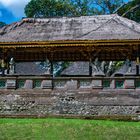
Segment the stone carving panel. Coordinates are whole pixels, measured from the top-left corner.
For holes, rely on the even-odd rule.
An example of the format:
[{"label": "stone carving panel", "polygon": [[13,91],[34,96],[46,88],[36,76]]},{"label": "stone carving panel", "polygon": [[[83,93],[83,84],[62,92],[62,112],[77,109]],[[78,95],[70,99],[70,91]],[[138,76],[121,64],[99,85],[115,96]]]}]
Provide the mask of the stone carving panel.
[{"label": "stone carving panel", "polygon": [[58,80],[54,82],[54,87],[57,88],[66,88],[66,81]]}]

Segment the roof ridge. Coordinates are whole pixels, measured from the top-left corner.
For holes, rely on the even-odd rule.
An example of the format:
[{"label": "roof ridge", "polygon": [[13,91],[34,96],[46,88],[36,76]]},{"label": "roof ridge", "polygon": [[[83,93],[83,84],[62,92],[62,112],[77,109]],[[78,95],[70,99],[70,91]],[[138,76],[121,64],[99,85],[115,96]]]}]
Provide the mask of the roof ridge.
[{"label": "roof ridge", "polygon": [[[122,25],[125,27],[127,27],[133,31],[140,34],[140,29],[139,27],[139,31],[134,28],[132,28],[136,25],[128,26],[130,25],[125,23],[127,22],[125,22],[127,20],[128,22],[132,24],[133,21],[133,24],[139,24],[140,27],[140,24],[134,21],[127,18],[121,17],[122,16],[118,16],[115,18],[119,20],[116,20],[120,22],[118,23]],[[126,19],[125,20],[125,21],[124,20],[120,20],[122,19]]]},{"label": "roof ridge", "polygon": [[25,22],[22,20],[20,21],[14,22],[10,24],[5,25],[5,26],[0,29],[0,34],[1,36],[7,33],[7,29],[11,28],[10,29],[8,32],[9,32],[18,27],[19,26],[20,26]]},{"label": "roof ridge", "polygon": [[[128,28],[137,33],[140,34],[140,31],[138,31],[129,26],[128,25],[129,24],[122,24],[125,23],[125,22],[119,19],[124,18],[122,17],[117,14],[112,14],[112,18],[108,20],[104,23],[97,27],[97,28],[90,31],[80,36],[78,36],[78,38],[81,37],[85,36],[95,31],[96,31],[107,24],[109,22],[113,21],[113,20],[124,26],[125,28],[127,26]],[[125,17],[125,21],[126,19],[130,22],[134,22],[135,24],[139,24],[137,22],[130,20],[126,18]],[[116,20],[117,19],[119,20]],[[120,22],[118,22],[118,21],[119,21]],[[122,23],[122,22],[123,22],[124,23]]]},{"label": "roof ridge", "polygon": [[[119,40],[124,39],[128,40],[129,39],[140,39],[140,24],[137,23],[133,21],[123,18],[116,14],[111,14],[113,15],[106,15],[86,16],[82,16],[78,18],[74,17],[69,18],[65,17],[58,19],[51,19],[49,18],[45,20],[41,19],[29,18],[24,19],[18,22],[13,23],[1,29],[0,30],[0,42],[20,42],[33,41],[64,40],[111,40],[115,39]],[[108,32],[111,31],[110,33]]]},{"label": "roof ridge", "polygon": [[78,38],[85,36],[93,32],[94,31],[96,31],[107,24],[109,22],[113,20],[115,19],[113,18],[115,18],[119,15],[115,14],[112,14],[112,18],[107,20],[106,22],[97,27],[97,28],[90,31],[84,34],[77,37]]},{"label": "roof ridge", "polygon": [[111,15],[107,14],[105,15],[97,15],[83,16],[66,16],[58,17],[60,16],[56,17],[50,17],[40,18],[42,17],[36,18],[27,18],[27,17],[22,19],[23,22],[39,22],[43,21],[44,23],[44,20],[57,19],[67,19],[78,18],[91,17],[95,17],[108,16],[113,17],[118,15],[116,14],[109,14]]}]

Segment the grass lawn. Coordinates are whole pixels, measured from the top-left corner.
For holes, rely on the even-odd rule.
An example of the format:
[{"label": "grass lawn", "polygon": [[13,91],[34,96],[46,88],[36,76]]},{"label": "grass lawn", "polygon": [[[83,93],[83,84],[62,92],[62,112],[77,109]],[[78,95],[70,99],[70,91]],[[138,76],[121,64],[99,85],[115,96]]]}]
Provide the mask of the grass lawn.
[{"label": "grass lawn", "polygon": [[140,140],[140,122],[123,122],[113,121],[93,120],[88,120],[68,119],[0,119],[0,140]]}]

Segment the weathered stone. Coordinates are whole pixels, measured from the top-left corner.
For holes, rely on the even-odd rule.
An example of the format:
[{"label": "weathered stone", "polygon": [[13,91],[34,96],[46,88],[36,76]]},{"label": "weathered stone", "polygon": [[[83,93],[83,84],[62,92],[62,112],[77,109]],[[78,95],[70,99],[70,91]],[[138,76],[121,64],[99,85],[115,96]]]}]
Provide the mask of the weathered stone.
[{"label": "weathered stone", "polygon": [[111,80],[110,84],[110,88],[113,89],[115,88],[115,80]]},{"label": "weathered stone", "polygon": [[66,89],[69,90],[76,90],[77,88],[78,83],[77,80],[69,80],[71,81],[67,81],[66,85]]},{"label": "weathered stone", "polygon": [[80,80],[80,83],[79,88],[82,89],[92,89],[91,80]]},{"label": "weathered stone", "polygon": [[[0,115],[35,115],[39,116],[46,115],[58,115],[62,114],[73,115],[82,115],[80,116],[87,115],[139,115],[140,111],[140,91],[131,89],[123,90],[125,89],[116,89],[108,90],[96,89],[92,89],[91,92],[85,90],[81,93],[78,93],[77,90],[66,91],[64,90],[61,91],[56,89],[52,91],[50,90],[42,90],[44,89],[38,90],[34,89],[30,90],[12,90],[8,89],[10,90],[3,90],[3,94],[0,94]],[[135,92],[135,94],[131,93]]]},{"label": "weathered stone", "polygon": [[135,87],[135,85],[134,80],[125,80],[125,88],[132,89],[136,88]]},{"label": "weathered stone", "polygon": [[59,88],[62,89],[66,89],[66,81],[59,80],[61,81],[58,80],[56,81],[54,81],[54,88],[59,89]]},{"label": "weathered stone", "polygon": [[24,88],[27,89],[32,89],[33,87],[33,81],[31,80],[26,80],[25,83]]},{"label": "weathered stone", "polygon": [[52,80],[43,80],[41,86],[43,89],[52,89]]},{"label": "weathered stone", "polygon": [[12,79],[13,80],[7,80],[6,85],[7,89],[15,89],[16,87],[16,80]]},{"label": "weathered stone", "polygon": [[92,80],[92,87],[93,89],[96,88],[98,89],[99,87],[99,89],[102,88],[102,80]]}]

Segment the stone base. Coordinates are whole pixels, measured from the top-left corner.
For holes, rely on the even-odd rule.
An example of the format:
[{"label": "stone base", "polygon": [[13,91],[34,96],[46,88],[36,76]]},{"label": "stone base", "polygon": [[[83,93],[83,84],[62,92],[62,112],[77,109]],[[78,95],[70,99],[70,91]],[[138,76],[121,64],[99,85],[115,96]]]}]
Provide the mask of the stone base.
[{"label": "stone base", "polygon": [[70,92],[66,91],[55,90],[51,91],[39,89],[33,90],[27,91],[29,90],[20,89],[22,90],[1,90],[0,93],[0,115],[35,115],[39,116],[44,115],[58,115],[62,114],[70,116],[73,115],[99,115],[97,116],[104,115],[140,115],[140,91],[138,90],[130,90],[128,89],[124,91],[125,90],[106,90],[96,89],[89,91],[84,90],[86,91],[81,90],[81,91],[74,90]]},{"label": "stone base", "polygon": [[133,80],[125,80],[125,88],[132,89],[136,88],[135,87],[135,81]]},{"label": "stone base", "polygon": [[44,89],[52,89],[53,84],[52,86],[52,80],[43,80],[42,83],[41,87]]},{"label": "stone base", "polygon": [[102,88],[102,80],[92,80],[92,88],[94,89],[98,89]]},{"label": "stone base", "polygon": [[32,89],[33,87],[33,81],[31,80],[26,80],[24,87],[26,89]]},{"label": "stone base", "polygon": [[15,89],[16,87],[16,80],[7,80],[6,85],[7,89]]}]

